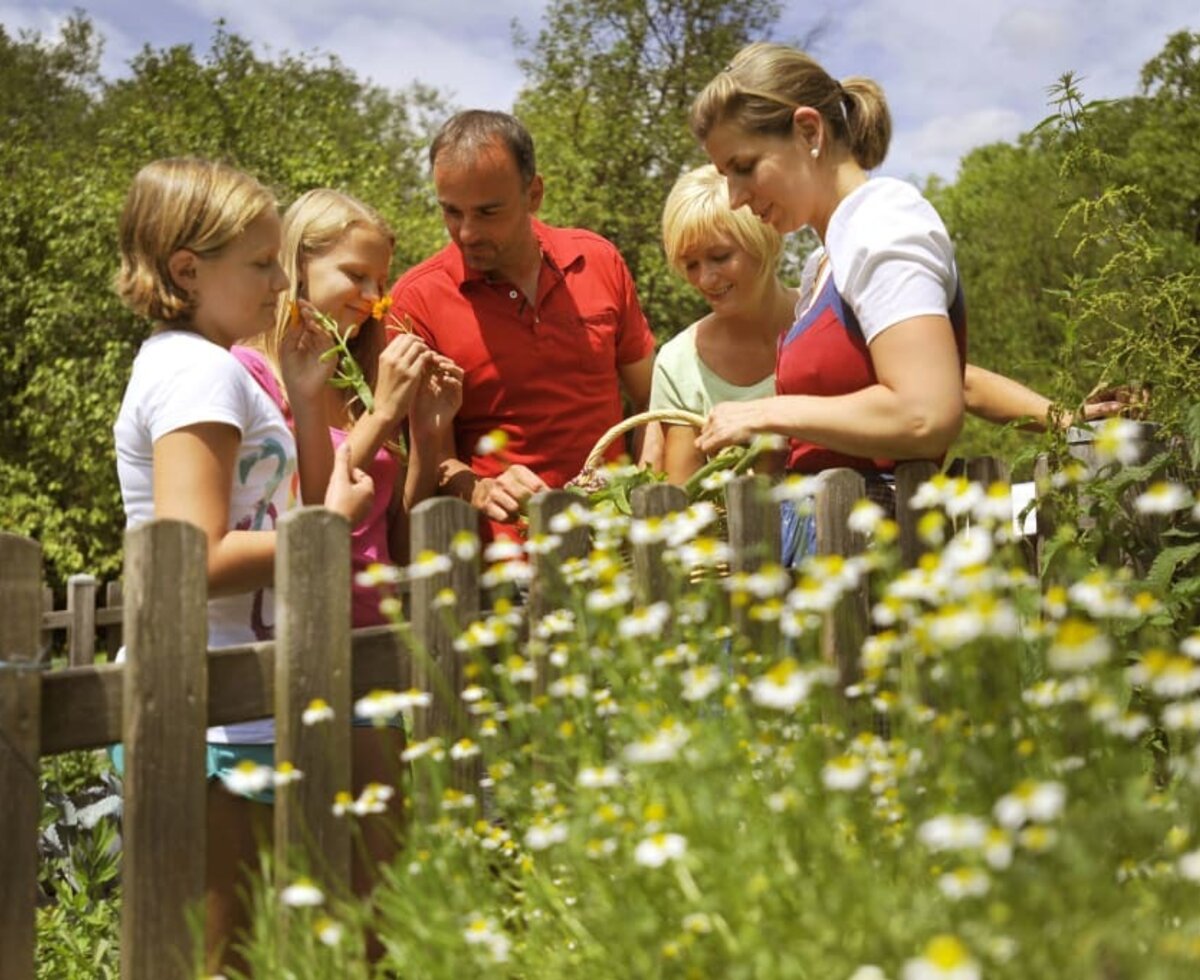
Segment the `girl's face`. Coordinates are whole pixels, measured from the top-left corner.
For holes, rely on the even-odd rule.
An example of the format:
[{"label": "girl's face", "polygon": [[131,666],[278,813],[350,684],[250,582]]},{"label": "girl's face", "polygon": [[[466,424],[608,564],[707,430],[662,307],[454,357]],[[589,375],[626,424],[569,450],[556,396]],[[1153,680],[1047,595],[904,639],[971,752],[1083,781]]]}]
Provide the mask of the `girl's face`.
[{"label": "girl's face", "polygon": [[698,290],[713,310],[718,313],[732,313],[751,309],[758,300],[761,291],[758,287],[761,271],[760,264],[730,237],[719,235],[697,243],[680,254],[683,271],[690,285]]},{"label": "girl's face", "polygon": [[810,152],[812,146],[794,127],[792,135],[780,137],[750,133],[733,122],[725,122],[713,127],[704,143],[705,150],[721,174],[726,177],[731,208],[747,205],[759,219],[769,224],[782,234],[793,232],[814,221],[818,206],[815,181],[815,164]]},{"label": "girl's face", "polygon": [[343,333],[353,336],[364,321],[371,316],[374,304],[385,294],[392,253],[389,241],[375,229],[355,224],[330,249],[307,260],[300,272],[300,294],[322,312],[334,319]]},{"label": "girl's face", "polygon": [[288,286],[288,279],[279,261],[281,242],[281,226],[278,214],[272,209],[260,215],[247,225],[245,230],[216,255],[195,257],[193,277],[188,281],[189,291],[194,298],[193,324],[200,334],[226,348],[266,332],[273,325],[277,296]]}]

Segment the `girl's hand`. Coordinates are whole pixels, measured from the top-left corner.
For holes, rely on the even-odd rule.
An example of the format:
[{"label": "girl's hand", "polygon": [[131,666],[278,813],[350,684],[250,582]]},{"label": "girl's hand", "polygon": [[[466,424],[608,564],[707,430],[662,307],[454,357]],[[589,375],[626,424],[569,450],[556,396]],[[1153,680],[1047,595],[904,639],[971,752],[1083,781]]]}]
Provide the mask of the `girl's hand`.
[{"label": "girl's hand", "polygon": [[346,517],[354,528],[368,515],[375,492],[373,480],[365,471],[351,466],[350,444],[345,440],[336,450],[333,468],[324,500],[325,507]]},{"label": "girl's hand", "polygon": [[311,305],[302,299],[297,305],[297,318],[293,326],[287,330],[280,343],[279,351],[280,367],[289,401],[294,405],[302,401],[307,403],[321,397],[324,388],[336,368],[336,357],[320,358],[333,347],[332,337],[311,317]]},{"label": "girl's hand", "polygon": [[761,414],[759,400],[742,402],[725,402],[717,404],[709,414],[695,442],[696,448],[706,456],[730,445],[749,443],[761,428]]},{"label": "girl's hand", "polygon": [[431,367],[423,384],[418,389],[409,413],[410,428],[419,435],[436,434],[450,430],[454,417],[462,404],[464,372],[454,361],[443,355],[434,353]]},{"label": "girl's hand", "polygon": [[407,414],[419,389],[434,363],[435,355],[420,338],[412,334],[398,334],[386,347],[379,358],[375,393],[375,410],[382,413],[385,419],[397,422]]}]

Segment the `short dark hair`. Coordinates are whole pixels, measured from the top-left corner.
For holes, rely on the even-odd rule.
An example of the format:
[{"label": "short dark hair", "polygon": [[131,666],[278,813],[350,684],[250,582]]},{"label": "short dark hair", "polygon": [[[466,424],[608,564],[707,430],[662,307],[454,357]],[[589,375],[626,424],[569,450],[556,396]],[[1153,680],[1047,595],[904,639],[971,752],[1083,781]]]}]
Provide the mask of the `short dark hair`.
[{"label": "short dark hair", "polygon": [[522,123],[512,115],[499,111],[474,109],[461,111],[446,121],[435,136],[428,153],[431,169],[443,151],[473,155],[497,141],[509,151],[525,184],[530,184],[537,172],[533,139]]}]

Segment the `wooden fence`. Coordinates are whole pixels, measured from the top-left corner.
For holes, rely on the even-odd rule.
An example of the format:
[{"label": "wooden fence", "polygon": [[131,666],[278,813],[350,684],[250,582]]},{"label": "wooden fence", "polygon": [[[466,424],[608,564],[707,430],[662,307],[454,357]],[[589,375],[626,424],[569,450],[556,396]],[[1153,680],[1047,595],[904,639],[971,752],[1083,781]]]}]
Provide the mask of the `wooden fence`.
[{"label": "wooden fence", "polygon": [[[350,629],[349,535],[345,521],[322,508],[301,508],[282,517],[275,565],[275,642],[206,651],[206,544],[199,529],[179,521],[156,520],[126,533],[121,616],[111,603],[87,617],[78,591],[70,613],[83,665],[50,671],[40,663],[44,628],[60,625],[45,614],[40,545],[27,538],[0,533],[0,839],[5,842],[0,874],[0,980],[33,980],[34,969],[40,757],[123,742],[125,753],[120,973],[125,980],[162,980],[189,975],[193,939],[189,924],[202,901],[204,878],[205,727],[274,715],[277,726],[276,761],[291,761],[305,778],[279,791],[275,808],[275,868],[284,882],[298,852],[304,852],[327,888],[349,882],[350,826],[332,815],[331,802],[347,786],[350,770],[349,718],[353,699],[379,687],[458,693],[464,686],[464,659],[453,647],[455,631],[434,599],[443,588],[455,591],[457,629],[477,618],[484,605],[479,560],[454,558],[449,571],[411,581],[409,628]],[[761,478],[742,477],[726,488],[726,515],[733,571],[751,571],[779,555],[779,514]],[[826,472],[816,499],[817,551],[853,555],[865,545],[845,519],[865,490],[862,476],[847,469]],[[866,585],[844,598],[827,621],[822,647],[845,685],[857,676],[859,647],[869,628]],[[412,514],[412,550],[450,554],[454,535],[477,529],[477,514],[463,501],[441,498],[419,504]],[[560,561],[588,554],[587,530],[566,533],[556,554],[533,556],[529,611],[534,618],[556,607],[563,584]],[[905,463],[897,471],[897,515],[903,559],[914,564],[921,551],[910,493],[937,470],[932,463]],[[416,715],[416,737],[461,738],[471,724],[458,696],[435,697],[431,708]],[[659,545],[635,545],[632,569],[639,602],[665,597],[669,581]],[[128,658],[122,663],[91,663],[82,634],[98,625],[113,628],[120,619]],[[638,488],[632,500],[637,517],[665,514],[686,506],[681,489],[663,484]],[[530,502],[531,533],[546,531],[552,518],[580,498],[554,490]],[[334,707],[338,724],[311,728],[301,725],[302,712],[318,696]],[[992,460],[975,460],[967,468],[974,479],[1006,478]],[[430,656],[409,656],[418,645]]]}]

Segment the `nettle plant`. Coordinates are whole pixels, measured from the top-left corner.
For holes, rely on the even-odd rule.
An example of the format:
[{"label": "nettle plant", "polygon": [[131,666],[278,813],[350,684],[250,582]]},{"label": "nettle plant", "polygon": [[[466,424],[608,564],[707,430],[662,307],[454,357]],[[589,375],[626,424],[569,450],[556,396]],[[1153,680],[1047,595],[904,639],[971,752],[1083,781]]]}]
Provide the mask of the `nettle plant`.
[{"label": "nettle plant", "polygon": [[1200,504],[1195,493],[1200,480],[1194,460],[1200,459],[1200,412],[1194,411],[1185,419],[1183,436],[1169,436],[1164,427],[1116,418],[1095,426],[1095,438],[1082,459],[1067,458],[1052,476],[1039,480],[1040,517],[1055,527],[1043,556],[1043,574],[1049,582],[1070,583],[1114,568],[1129,586],[1138,588],[1143,602],[1155,609],[1148,622],[1169,635],[1200,625],[1197,608],[1200,597]]},{"label": "nettle plant", "polygon": [[[562,563],[568,588],[559,608],[530,623],[519,604],[504,597],[457,639],[471,671],[461,699],[475,724],[470,738],[415,742],[405,752],[425,817],[411,821],[402,858],[386,872],[369,905],[319,894],[264,896],[260,919],[291,918],[285,945],[260,928],[249,952],[258,969],[278,976],[749,977],[903,978],[1192,977],[1200,960],[1200,751],[1200,634],[1125,569],[1094,562],[1084,577],[1043,582],[1028,570],[1025,544],[1013,537],[1010,499],[1002,490],[940,475],[918,492],[928,553],[914,569],[900,566],[896,524],[866,502],[850,518],[871,543],[861,556],[811,558],[797,572],[769,566],[751,574],[697,576],[694,568],[727,560],[722,542],[708,536],[719,515],[703,502],[676,516],[643,522],[579,505],[556,518],[555,534],[586,522],[594,540],[589,557]],[[844,690],[820,652],[821,627],[843,593],[869,580],[874,629],[861,648],[858,677]],[[661,541],[673,572],[668,600],[639,606],[627,557],[629,538]],[[375,694],[361,708],[420,711],[452,691]],[[526,576],[510,547],[484,554],[495,588]],[[367,964],[360,937],[369,929],[384,943],[382,960]],[[777,494],[807,498],[813,481],[781,483]],[[1195,533],[1200,514],[1183,508],[1171,512]],[[346,820],[381,819],[342,801]],[[428,557],[406,571],[415,577],[440,566]],[[534,547],[554,549],[553,533]]]}]

